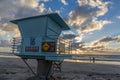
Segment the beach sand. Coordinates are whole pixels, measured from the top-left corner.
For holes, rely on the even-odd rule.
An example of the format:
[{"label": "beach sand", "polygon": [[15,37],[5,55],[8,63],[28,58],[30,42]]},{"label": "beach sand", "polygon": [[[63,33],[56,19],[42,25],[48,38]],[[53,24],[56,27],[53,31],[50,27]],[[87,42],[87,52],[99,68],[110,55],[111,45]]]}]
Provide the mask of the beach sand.
[{"label": "beach sand", "polygon": [[[120,65],[116,65],[104,64],[90,63],[86,63],[70,62],[64,62],[62,65],[62,71],[63,72],[59,73],[54,74],[54,75],[56,79],[57,80],[120,80]],[[6,57],[2,58],[1,56],[0,61],[0,80],[25,80],[29,78],[30,77],[34,76],[24,63],[20,58],[4,58]],[[34,71],[36,70],[36,64],[37,64],[36,60],[28,60],[28,62],[31,66]]]}]

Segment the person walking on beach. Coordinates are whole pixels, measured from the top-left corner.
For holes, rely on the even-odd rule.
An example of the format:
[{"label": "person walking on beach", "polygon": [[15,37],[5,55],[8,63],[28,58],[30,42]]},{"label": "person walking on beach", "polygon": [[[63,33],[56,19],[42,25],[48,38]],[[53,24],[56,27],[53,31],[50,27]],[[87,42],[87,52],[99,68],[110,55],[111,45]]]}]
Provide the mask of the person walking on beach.
[{"label": "person walking on beach", "polygon": [[93,63],[95,63],[95,57],[93,57]]},{"label": "person walking on beach", "polygon": [[89,58],[91,63],[92,60],[91,57]]}]

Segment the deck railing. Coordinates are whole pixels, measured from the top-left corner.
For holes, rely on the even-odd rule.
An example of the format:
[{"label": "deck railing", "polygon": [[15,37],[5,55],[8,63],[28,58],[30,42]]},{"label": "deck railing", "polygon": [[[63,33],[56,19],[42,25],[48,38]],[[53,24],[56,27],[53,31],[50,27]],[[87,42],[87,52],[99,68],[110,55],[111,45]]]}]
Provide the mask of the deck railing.
[{"label": "deck railing", "polygon": [[22,50],[22,39],[20,38],[13,38],[12,43],[12,53],[20,53]]},{"label": "deck railing", "polygon": [[[56,43],[56,51],[54,51],[58,54],[72,54],[72,44],[71,46],[72,41],[68,40],[65,40],[61,38],[59,38]],[[22,49],[23,43],[22,43],[24,39],[18,38],[13,38],[12,43],[12,53],[17,53],[18,54],[22,52]],[[44,40],[43,42],[45,42]],[[53,40],[52,41],[53,43]],[[41,41],[41,43],[42,43],[42,42]]]}]

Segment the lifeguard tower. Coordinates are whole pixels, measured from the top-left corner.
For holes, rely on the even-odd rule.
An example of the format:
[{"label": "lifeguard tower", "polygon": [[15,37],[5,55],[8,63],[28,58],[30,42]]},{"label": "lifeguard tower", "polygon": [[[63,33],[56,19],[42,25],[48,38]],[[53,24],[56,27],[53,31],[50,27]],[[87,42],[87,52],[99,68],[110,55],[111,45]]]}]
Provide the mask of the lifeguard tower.
[{"label": "lifeguard tower", "polygon": [[[65,59],[69,59],[73,57],[69,54],[64,54],[64,51],[61,51],[59,40],[59,35],[60,35],[62,31],[66,30],[70,30],[70,29],[67,25],[57,13],[51,13],[53,14],[49,14],[43,15],[30,17],[16,20],[10,21],[13,23],[18,25],[19,30],[21,34],[21,38],[14,38],[13,41],[13,45],[12,50],[15,55],[20,56],[25,62],[25,59],[36,59],[38,62],[37,72],[36,74],[39,78],[44,77],[44,78],[48,78],[49,75],[51,75],[54,68],[53,65],[54,67],[53,63],[57,64],[60,66],[56,66],[60,68],[61,63],[59,63]],[[29,65],[28,66],[29,68]]]}]

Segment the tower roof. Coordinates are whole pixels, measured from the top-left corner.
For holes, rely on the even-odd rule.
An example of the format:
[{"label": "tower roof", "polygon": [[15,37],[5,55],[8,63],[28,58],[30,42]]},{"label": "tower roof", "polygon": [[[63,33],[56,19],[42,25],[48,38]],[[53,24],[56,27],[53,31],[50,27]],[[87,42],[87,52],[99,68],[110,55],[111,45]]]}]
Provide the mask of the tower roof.
[{"label": "tower roof", "polygon": [[50,18],[59,25],[60,25],[60,27],[64,30],[69,30],[70,28],[69,27],[60,16],[56,13],[50,13],[52,14],[48,14],[36,16],[29,17],[20,19],[9,21],[15,24],[18,24],[18,22],[27,20],[32,19],[43,17],[49,17]]}]

